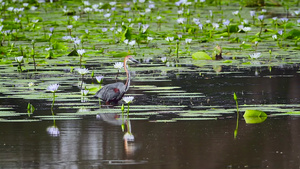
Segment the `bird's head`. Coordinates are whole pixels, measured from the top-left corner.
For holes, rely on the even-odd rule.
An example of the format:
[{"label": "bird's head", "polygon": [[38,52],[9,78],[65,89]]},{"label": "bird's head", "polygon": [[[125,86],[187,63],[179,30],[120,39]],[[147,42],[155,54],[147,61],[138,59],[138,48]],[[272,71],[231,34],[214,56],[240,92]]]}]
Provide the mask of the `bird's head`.
[{"label": "bird's head", "polygon": [[134,63],[138,63],[140,62],[136,60],[130,55],[129,55],[125,57],[125,62],[127,60]]}]

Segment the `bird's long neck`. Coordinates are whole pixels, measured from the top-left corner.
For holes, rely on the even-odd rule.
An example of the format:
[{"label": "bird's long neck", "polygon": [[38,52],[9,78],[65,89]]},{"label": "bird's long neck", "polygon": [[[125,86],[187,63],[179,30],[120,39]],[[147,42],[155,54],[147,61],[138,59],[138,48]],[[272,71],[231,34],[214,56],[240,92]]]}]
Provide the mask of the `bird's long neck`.
[{"label": "bird's long neck", "polygon": [[125,85],[125,91],[129,91],[128,90],[130,86],[130,78],[131,78],[129,70],[127,68],[127,56],[124,60],[124,69],[126,73],[127,79]]}]

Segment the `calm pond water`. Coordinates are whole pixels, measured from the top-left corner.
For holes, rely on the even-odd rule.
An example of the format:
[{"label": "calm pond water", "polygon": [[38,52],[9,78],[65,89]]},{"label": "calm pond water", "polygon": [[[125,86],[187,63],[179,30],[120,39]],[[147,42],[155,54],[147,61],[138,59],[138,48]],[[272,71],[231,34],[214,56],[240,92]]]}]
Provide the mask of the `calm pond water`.
[{"label": "calm pond water", "polygon": [[[57,137],[49,134],[49,127],[53,127],[54,123],[52,119],[30,122],[18,122],[0,123],[0,168],[173,168],[285,168],[300,168],[300,135],[299,130],[300,118],[291,116],[271,116],[262,123],[258,124],[246,124],[244,119],[240,116],[237,138],[233,139],[237,121],[235,113],[224,113],[214,119],[202,120],[179,119],[175,121],[167,121],[179,117],[180,111],[212,109],[211,107],[230,109],[235,108],[235,104],[232,94],[235,90],[238,96],[240,107],[244,104],[259,105],[263,104],[281,107],[299,107],[299,81],[298,66],[281,68],[274,68],[271,74],[267,68],[251,69],[234,74],[207,75],[203,77],[195,73],[177,75],[173,73],[168,73],[166,78],[170,81],[158,82],[141,82],[133,80],[131,88],[127,95],[136,95],[136,99],[132,105],[132,117],[144,117],[130,119],[131,131],[134,136],[134,141],[127,141],[123,139],[124,133],[121,128],[120,112],[114,113],[102,113],[91,115],[85,115],[78,119],[56,119],[55,124],[60,133]],[[205,97],[195,98],[160,98],[158,93],[154,93],[138,90],[135,86],[148,84],[160,86],[179,86],[179,90],[190,92],[204,93]],[[162,105],[184,105],[186,106],[164,111],[154,111],[143,116],[135,112],[135,106]],[[36,100],[32,103],[37,104],[34,116],[51,114],[50,108],[51,100]],[[5,99],[1,98],[1,106],[9,104],[17,106],[13,109],[21,114],[28,103],[21,99]],[[59,108],[60,102],[58,101],[53,114],[66,113],[76,113],[77,109],[67,109]],[[88,102],[97,107],[98,99],[89,98]],[[121,108],[101,106],[100,111]],[[224,67],[224,71],[229,71],[229,67]],[[70,90],[78,91],[77,87]],[[26,114],[20,117],[26,117]]]},{"label": "calm pond water", "polygon": [[[100,1],[66,1],[42,2],[44,1],[12,1],[1,2],[0,95],[0,169],[23,168],[34,169],[38,168],[45,169],[127,168],[134,169],[192,169],[196,168],[215,169],[225,168],[278,169],[291,169],[300,168],[300,98],[299,10],[293,1],[270,2],[269,6],[245,7],[244,1],[222,1],[218,4],[208,2],[200,3],[183,4],[179,7],[172,1],[147,1],[143,3]],[[103,85],[127,79],[122,68],[116,81],[116,75],[118,71],[113,64],[117,62],[122,62],[124,57],[129,54],[142,63],[128,66],[133,76],[131,87],[125,96],[134,96],[134,100],[130,105],[129,117],[122,115],[121,106],[123,102],[113,106],[99,104],[99,100],[93,97],[100,86],[91,74],[104,76]],[[269,117],[249,118],[243,116],[248,110],[257,110],[265,112]],[[54,103],[52,93],[47,90],[48,85],[59,84]],[[220,52],[221,47],[224,60],[213,60],[211,56]],[[81,77],[77,68],[87,68],[90,72]],[[88,89],[90,93],[83,97],[80,89]],[[233,94],[236,93],[239,107],[238,114]],[[35,107],[34,111],[28,111],[28,105]],[[288,18],[281,18],[286,16],[288,7]]]}]

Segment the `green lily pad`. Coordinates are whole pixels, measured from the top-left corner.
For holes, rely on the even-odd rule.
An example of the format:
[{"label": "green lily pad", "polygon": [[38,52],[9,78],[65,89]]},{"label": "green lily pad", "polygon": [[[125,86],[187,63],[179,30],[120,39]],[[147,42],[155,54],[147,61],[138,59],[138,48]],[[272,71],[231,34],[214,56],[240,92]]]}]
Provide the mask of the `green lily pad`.
[{"label": "green lily pad", "polygon": [[212,60],[212,59],[207,53],[203,52],[197,52],[192,54],[192,58],[195,60]]},{"label": "green lily pad", "polygon": [[267,114],[265,112],[258,110],[246,110],[243,116],[244,117],[267,117]]},{"label": "green lily pad", "polygon": [[249,124],[255,124],[264,122],[267,118],[267,116],[259,117],[255,117],[248,116],[244,117],[246,123]]}]

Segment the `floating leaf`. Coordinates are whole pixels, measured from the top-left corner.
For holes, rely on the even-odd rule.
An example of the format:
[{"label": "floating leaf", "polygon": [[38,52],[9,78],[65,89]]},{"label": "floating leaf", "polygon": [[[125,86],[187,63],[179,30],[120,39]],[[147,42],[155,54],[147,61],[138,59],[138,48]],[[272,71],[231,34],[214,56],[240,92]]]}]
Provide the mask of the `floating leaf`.
[{"label": "floating leaf", "polygon": [[207,53],[203,52],[197,52],[192,54],[192,58],[195,60],[212,60],[212,59]]},{"label": "floating leaf", "polygon": [[286,36],[287,39],[292,39],[300,37],[300,30],[296,29],[292,29],[294,30],[289,31]]},{"label": "floating leaf", "polygon": [[243,116],[244,117],[267,117],[267,114],[265,112],[258,110],[246,110]]}]

